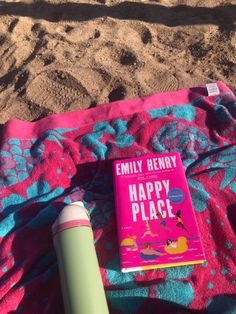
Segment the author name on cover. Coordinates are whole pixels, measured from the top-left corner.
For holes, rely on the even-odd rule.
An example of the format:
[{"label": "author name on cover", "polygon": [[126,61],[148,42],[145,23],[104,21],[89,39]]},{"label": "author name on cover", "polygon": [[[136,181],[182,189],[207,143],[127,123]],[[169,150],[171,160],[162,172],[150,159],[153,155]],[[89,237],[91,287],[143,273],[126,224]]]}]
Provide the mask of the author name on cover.
[{"label": "author name on cover", "polygon": [[145,171],[154,171],[168,169],[176,168],[177,167],[176,162],[176,155],[169,155],[171,156],[157,157],[144,159],[127,161],[123,162],[116,163],[115,167],[116,175],[123,175],[136,174],[141,173]]}]

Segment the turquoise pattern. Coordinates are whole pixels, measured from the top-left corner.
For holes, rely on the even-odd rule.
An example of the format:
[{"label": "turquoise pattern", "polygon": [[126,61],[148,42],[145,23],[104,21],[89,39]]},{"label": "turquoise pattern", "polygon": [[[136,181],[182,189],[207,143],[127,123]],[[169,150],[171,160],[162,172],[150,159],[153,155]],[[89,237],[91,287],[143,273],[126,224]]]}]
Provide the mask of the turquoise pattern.
[{"label": "turquoise pattern", "polygon": [[[160,102],[157,108],[142,111],[141,107],[118,118],[113,116],[109,119],[92,123],[85,121],[77,128],[44,128],[35,129],[36,138],[3,138],[0,153],[0,236],[2,243],[2,250],[0,290],[5,293],[3,302],[7,312],[12,313],[10,288],[18,297],[17,313],[61,313],[61,307],[57,305],[60,292],[57,262],[52,239],[51,226],[64,205],[81,199],[89,212],[94,233],[94,242],[98,255],[111,313],[128,314],[152,314],[156,311],[163,313],[179,313],[201,309],[210,314],[225,311],[229,314],[234,312],[236,308],[235,299],[228,294],[235,290],[236,282],[233,276],[232,262],[235,245],[233,236],[234,228],[234,205],[233,200],[236,193],[236,156],[235,133],[236,104],[234,96],[230,93],[222,93],[218,98],[201,97],[190,103],[166,106]],[[179,151],[183,162],[196,214],[207,251],[207,261],[201,265],[176,267],[155,270],[121,273],[119,256],[117,246],[117,231],[115,225],[114,190],[111,164],[113,158],[124,158],[173,151]],[[222,281],[225,286],[217,284]],[[87,111],[86,116],[92,119]]]},{"label": "turquoise pattern", "polygon": [[37,156],[32,156],[29,149],[34,145],[35,139],[20,140],[16,139],[10,139],[9,141],[5,141],[2,148],[0,152],[0,164],[4,174],[4,178],[0,173],[0,184],[2,187],[7,186],[5,187],[11,186],[19,182],[23,182],[30,174],[33,168],[33,166],[40,162],[42,156],[43,150],[43,146],[41,147],[41,151],[39,151]]},{"label": "turquoise pattern", "polygon": [[193,288],[189,282],[185,282],[173,280],[167,280],[166,282],[157,286],[157,296],[162,300],[173,302],[178,305],[187,306],[193,301],[194,297],[194,292]]},{"label": "turquoise pattern", "polygon": [[7,140],[3,143],[2,148],[0,152],[0,164],[2,171],[3,169],[4,176],[0,175],[0,187],[8,187],[14,185],[19,182],[21,183],[29,177],[34,167],[36,167],[42,160],[45,149],[45,141],[52,141],[62,148],[62,141],[67,138],[61,134],[69,133],[77,130],[77,128],[70,128],[66,129],[62,128],[56,128],[53,130],[48,130],[43,133],[40,138],[36,139],[21,139],[12,138]]},{"label": "turquoise pattern", "polygon": [[122,290],[116,291],[111,291],[113,290],[106,291],[106,295],[109,301],[111,302],[113,310],[118,310],[125,314],[129,314],[133,313],[135,314],[138,309],[145,301],[148,295],[148,288],[144,286],[141,290],[138,286],[135,281],[135,275],[139,274],[142,275],[143,271],[133,272],[122,274],[120,272],[120,265],[119,254],[116,253],[111,260],[107,263],[106,268],[107,268],[106,272],[106,276],[108,281],[111,285],[121,289]]},{"label": "turquoise pattern", "polygon": [[[91,156],[97,160],[104,159],[108,158],[113,144],[122,149],[132,146],[134,142],[135,138],[131,134],[127,134],[128,127],[128,123],[126,120],[118,119],[111,123],[105,121],[96,123],[93,128],[93,132],[85,135],[81,137],[80,141],[87,149],[91,151]],[[106,144],[102,142],[106,134],[111,135],[113,140],[108,140],[110,141]]]},{"label": "turquoise pattern", "polygon": [[171,107],[169,106],[162,108],[148,110],[148,112],[152,119],[161,118],[162,118],[173,115],[173,117],[180,119],[182,119],[190,122],[194,120],[196,113],[196,111],[192,103],[188,103],[190,104],[181,105],[181,104]]},{"label": "turquoise pattern", "polygon": [[212,149],[216,147],[216,146],[203,132],[198,129],[191,126],[191,127],[181,121],[171,121],[173,122],[166,123],[165,126],[160,129],[152,139],[152,145],[156,152],[160,153],[173,151],[174,146],[174,150],[180,152],[183,161],[186,168],[192,164],[193,162],[197,160],[199,154]]},{"label": "turquoise pattern", "polygon": [[204,187],[199,181],[192,179],[189,178],[188,181],[189,186],[192,199],[194,207],[194,210],[198,212],[202,212],[206,210],[207,206],[207,202],[210,197],[209,193],[207,192],[206,191]]},{"label": "turquoise pattern", "polygon": [[194,266],[188,265],[189,266],[176,267],[172,267],[161,270],[167,274],[166,279],[164,283],[157,285],[157,296],[162,300],[168,301],[180,306],[186,306],[191,303],[194,298],[194,290],[190,282],[186,282],[180,281],[186,279],[191,275],[194,270]]},{"label": "turquoise pattern", "polygon": [[1,219],[0,226],[0,237],[4,237],[14,230],[15,229],[21,225],[21,219],[17,213],[11,213],[2,220]]},{"label": "turquoise pattern", "polygon": [[190,276],[194,269],[194,266],[190,265],[186,266],[178,267],[171,267],[165,270],[165,271],[167,274],[167,279],[184,279]]},{"label": "turquoise pattern", "polygon": [[112,305],[112,309],[116,311],[118,311],[123,314],[135,314],[143,304],[145,302],[148,295],[148,288],[143,287],[139,288],[119,291],[114,290],[108,291],[106,293],[107,298],[110,302]]}]

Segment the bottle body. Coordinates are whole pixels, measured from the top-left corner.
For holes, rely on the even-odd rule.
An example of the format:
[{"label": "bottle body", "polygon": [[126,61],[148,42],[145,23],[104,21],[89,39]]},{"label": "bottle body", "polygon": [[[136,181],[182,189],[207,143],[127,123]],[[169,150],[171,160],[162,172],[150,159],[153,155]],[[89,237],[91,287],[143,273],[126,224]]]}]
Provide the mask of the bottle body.
[{"label": "bottle body", "polygon": [[[66,221],[64,218],[60,228],[60,222],[57,226],[57,232],[54,232],[54,245],[56,250],[61,280],[63,297],[66,314],[105,314],[109,313],[108,309],[103,285],[99,268],[97,257],[93,241],[93,233],[90,225],[86,223],[86,217],[82,217],[82,219],[75,219],[73,216],[73,220]],[[72,208],[73,211],[82,209],[77,207],[78,208]],[[69,210],[67,205],[67,212]]]}]

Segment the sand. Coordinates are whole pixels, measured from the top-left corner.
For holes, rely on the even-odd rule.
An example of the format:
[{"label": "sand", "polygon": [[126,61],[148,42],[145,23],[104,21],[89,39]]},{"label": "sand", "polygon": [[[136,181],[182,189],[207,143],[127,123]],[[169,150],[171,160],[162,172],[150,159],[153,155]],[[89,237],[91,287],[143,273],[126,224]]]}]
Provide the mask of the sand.
[{"label": "sand", "polygon": [[89,1],[85,3],[78,1],[71,2],[58,0],[45,2],[39,1],[0,1],[0,121],[1,125],[11,118],[33,121],[54,113],[84,109],[117,100],[145,96],[153,93],[190,87],[220,80],[236,91],[236,1],[196,0],[129,1],[123,2],[108,0]]}]

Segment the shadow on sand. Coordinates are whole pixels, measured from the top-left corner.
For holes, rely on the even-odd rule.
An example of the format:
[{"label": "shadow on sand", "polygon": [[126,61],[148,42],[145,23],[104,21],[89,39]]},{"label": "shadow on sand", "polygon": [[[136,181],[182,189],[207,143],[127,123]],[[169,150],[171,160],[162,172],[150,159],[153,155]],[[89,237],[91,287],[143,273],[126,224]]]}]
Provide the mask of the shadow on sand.
[{"label": "shadow on sand", "polygon": [[138,3],[126,1],[112,6],[108,6],[103,4],[97,4],[75,3],[69,2],[57,4],[48,3],[43,1],[39,1],[32,4],[28,4],[21,2],[7,2],[0,1],[0,15],[9,15],[29,17],[36,19],[44,19],[51,22],[66,21],[77,21],[81,22],[100,17],[110,17],[118,19],[131,20],[136,20],[153,23],[159,23],[170,27],[182,25],[188,25],[211,24],[220,26],[220,28],[225,29],[233,28],[236,20],[236,5],[217,6],[212,8],[200,7],[192,7],[184,5],[180,5],[171,7],[166,7],[158,4]]}]

